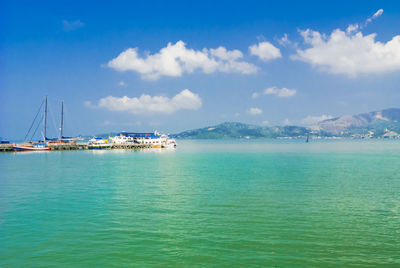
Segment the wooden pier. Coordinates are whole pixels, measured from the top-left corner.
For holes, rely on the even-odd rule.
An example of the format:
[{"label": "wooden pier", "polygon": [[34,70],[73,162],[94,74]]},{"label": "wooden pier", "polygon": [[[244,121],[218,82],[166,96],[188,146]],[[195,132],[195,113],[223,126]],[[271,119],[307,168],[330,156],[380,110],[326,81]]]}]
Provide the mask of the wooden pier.
[{"label": "wooden pier", "polygon": [[[60,144],[51,144],[47,146],[50,147],[52,151],[71,150],[88,150],[88,143],[64,143]],[[148,144],[140,144],[130,143],[128,144],[112,144],[111,150],[112,149],[141,149],[152,148],[152,145]],[[9,143],[11,144],[0,144],[0,152],[12,152],[13,150],[13,144]]]}]

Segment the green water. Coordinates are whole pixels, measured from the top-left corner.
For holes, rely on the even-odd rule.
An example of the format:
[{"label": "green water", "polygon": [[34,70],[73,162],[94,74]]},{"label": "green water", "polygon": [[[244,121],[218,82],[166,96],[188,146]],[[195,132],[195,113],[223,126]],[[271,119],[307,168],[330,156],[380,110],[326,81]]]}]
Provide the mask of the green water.
[{"label": "green water", "polygon": [[400,267],[400,141],[341,141],[323,142],[263,141],[253,142],[231,141],[180,141],[176,151],[83,151],[28,153],[0,153],[0,267],[143,267],[147,266],[166,267],[242,266],[303,267],[377,267]]}]

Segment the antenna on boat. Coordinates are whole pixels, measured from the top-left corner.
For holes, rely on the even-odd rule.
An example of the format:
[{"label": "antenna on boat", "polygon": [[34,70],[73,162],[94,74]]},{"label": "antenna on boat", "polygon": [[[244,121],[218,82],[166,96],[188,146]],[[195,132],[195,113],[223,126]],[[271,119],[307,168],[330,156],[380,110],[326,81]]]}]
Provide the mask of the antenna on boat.
[{"label": "antenna on boat", "polygon": [[47,98],[48,98],[46,95],[45,100],[45,106],[44,121],[44,143],[46,140],[46,136],[47,120]]},{"label": "antenna on boat", "polygon": [[63,138],[63,111],[64,101],[62,101],[61,113],[61,117],[60,130],[60,140],[64,139]]}]

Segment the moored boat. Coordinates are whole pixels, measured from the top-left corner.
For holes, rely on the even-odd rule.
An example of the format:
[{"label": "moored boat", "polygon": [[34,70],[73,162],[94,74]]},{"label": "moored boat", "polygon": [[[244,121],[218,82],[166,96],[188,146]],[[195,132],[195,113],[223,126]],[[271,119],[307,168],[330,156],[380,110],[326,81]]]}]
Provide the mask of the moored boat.
[{"label": "moored boat", "polygon": [[162,148],[175,148],[177,145],[176,141],[174,140],[176,139],[168,138],[162,146]]},{"label": "moored boat", "polygon": [[89,141],[88,145],[88,149],[94,150],[109,149],[112,147],[112,144],[109,144],[108,140],[100,138],[95,137],[90,140]]},{"label": "moored boat", "polygon": [[[47,96],[46,96],[39,109],[26,135],[24,139],[24,143],[20,144],[12,144],[12,148],[16,151],[45,151],[50,150],[56,146],[71,145],[75,145],[78,138],[66,137],[63,136],[64,112],[64,103],[62,100],[61,107],[60,135],[60,138],[47,138],[47,117],[48,103],[47,105],[48,100]],[[32,140],[35,135],[37,130],[43,120],[43,127],[42,140],[36,142],[32,142]],[[37,120],[39,115],[42,110],[44,104],[44,118],[38,122]],[[28,142],[27,139],[33,129],[35,129]],[[34,127],[36,124],[36,128]]]},{"label": "moored boat", "polygon": [[[43,137],[43,141],[35,142],[31,142],[20,144],[13,144],[12,146],[14,151],[46,151],[51,150],[51,148],[47,146],[47,140],[48,140],[46,135],[47,125],[47,97],[46,95],[44,102],[44,122]],[[42,104],[39,109],[38,113],[36,114],[35,118],[30,127],[27,134],[26,133],[25,139],[25,141],[34,124],[38,116],[40,111],[43,104],[43,101]],[[38,128],[36,128],[35,133],[37,129]]]},{"label": "moored boat", "polygon": [[131,144],[133,143],[142,145],[153,148],[172,148],[176,147],[176,143],[174,139],[170,139],[167,135],[158,133],[160,132],[155,131],[155,132],[142,133],[132,132],[119,132],[115,137],[110,137],[110,141],[115,144]]},{"label": "moored boat", "polygon": [[41,144],[13,144],[13,150],[16,151],[47,151],[52,149],[44,144],[40,143]]}]

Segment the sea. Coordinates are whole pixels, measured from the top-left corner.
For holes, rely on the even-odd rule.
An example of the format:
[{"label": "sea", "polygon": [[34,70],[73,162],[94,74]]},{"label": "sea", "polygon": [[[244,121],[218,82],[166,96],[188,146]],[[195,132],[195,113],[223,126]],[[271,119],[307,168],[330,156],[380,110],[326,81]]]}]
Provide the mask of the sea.
[{"label": "sea", "polygon": [[303,140],[222,140],[196,141],[178,140],[178,147],[174,149],[71,151],[0,153],[0,267],[400,267],[400,140],[311,140],[308,144]]}]

